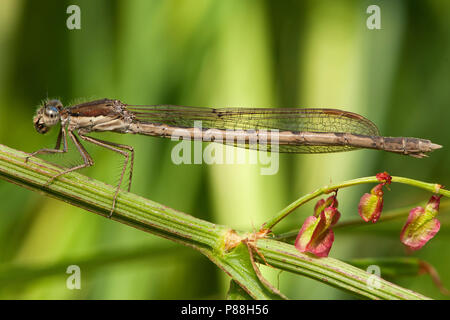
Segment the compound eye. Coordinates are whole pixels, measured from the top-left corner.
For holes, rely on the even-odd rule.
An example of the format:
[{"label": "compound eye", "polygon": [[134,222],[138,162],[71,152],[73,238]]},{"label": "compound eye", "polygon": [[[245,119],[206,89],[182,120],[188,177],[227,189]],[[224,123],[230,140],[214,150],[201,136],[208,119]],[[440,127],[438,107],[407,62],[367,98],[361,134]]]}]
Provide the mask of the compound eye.
[{"label": "compound eye", "polygon": [[52,119],[55,119],[59,114],[59,112],[57,108],[53,106],[48,106],[45,111],[46,116],[47,116]]}]

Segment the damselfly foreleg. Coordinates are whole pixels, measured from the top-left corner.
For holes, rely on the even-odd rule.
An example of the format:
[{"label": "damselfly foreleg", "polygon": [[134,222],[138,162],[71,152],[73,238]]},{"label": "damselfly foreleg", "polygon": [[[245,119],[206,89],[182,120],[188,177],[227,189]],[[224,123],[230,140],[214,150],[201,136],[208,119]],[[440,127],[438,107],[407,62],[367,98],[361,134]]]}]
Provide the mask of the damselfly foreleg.
[{"label": "damselfly foreleg", "polygon": [[[61,129],[58,135],[58,136],[55,148],[51,149],[52,148],[46,148],[40,149],[34,152],[29,154],[25,159],[25,162],[27,162],[29,158],[34,156],[38,154],[60,153],[67,153],[68,150],[67,145],[67,138],[65,129],[62,126]],[[60,148],[62,140],[63,142],[63,147],[62,151]]]},{"label": "damselfly foreleg", "polygon": [[[70,131],[68,131],[68,135],[72,140],[78,151],[82,157],[84,163],[65,170],[52,177],[51,178],[45,185],[46,186],[50,185],[55,179],[67,173],[91,166],[95,163],[94,162],[92,158],[74,134]],[[67,152],[67,148],[66,146],[66,151],[64,152]]]},{"label": "damselfly foreleg", "polygon": [[128,191],[130,191],[134,161],[134,150],[131,146],[119,144],[94,138],[93,137],[85,136],[79,132],[78,133],[80,138],[84,140],[118,153],[124,156],[125,158],[124,166],[123,167],[117,189],[114,195],[112,208],[109,217],[111,217],[113,212],[115,208],[116,201],[126,170],[130,156],[128,152],[122,150],[120,149],[125,149],[131,152],[131,156],[130,163],[131,163],[130,170],[129,182],[128,187]]}]

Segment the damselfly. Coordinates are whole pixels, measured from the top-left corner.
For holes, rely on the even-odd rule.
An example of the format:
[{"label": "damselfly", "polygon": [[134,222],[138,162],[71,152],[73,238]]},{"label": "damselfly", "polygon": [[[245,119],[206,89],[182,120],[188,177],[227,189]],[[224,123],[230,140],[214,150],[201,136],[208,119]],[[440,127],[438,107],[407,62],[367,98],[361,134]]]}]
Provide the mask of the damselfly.
[{"label": "damselfly", "polygon": [[[362,148],[382,150],[421,158],[441,146],[424,139],[405,137],[387,137],[381,136],[376,126],[369,120],[358,114],[334,109],[310,109],[288,108],[275,109],[261,108],[206,108],[169,105],[128,105],[117,100],[103,99],[64,108],[60,100],[50,100],[38,109],[33,121],[37,132],[44,134],[52,127],[60,123],[60,131],[54,149],[41,149],[30,154],[27,158],[42,153],[64,153],[68,151],[67,136],[72,140],[83,160],[83,164],[66,169],[51,178],[47,185],[60,176],[72,171],[91,166],[95,163],[76,136],[83,140],[111,150],[124,156],[125,160],[118,186],[113,199],[111,214],[114,210],[118,193],[129,162],[130,168],[128,190],[130,190],[133,171],[134,149],[130,146],[97,139],[86,135],[91,132],[113,131],[111,132],[139,134],[169,138],[176,133],[183,139],[217,142],[247,148],[258,148],[262,146],[264,150],[288,153],[324,153],[346,151]],[[272,147],[274,130],[277,134],[276,148]],[[201,131],[195,125],[196,121],[201,121]],[[225,139],[216,139],[218,131]],[[211,129],[215,131],[214,135],[209,134]]]}]

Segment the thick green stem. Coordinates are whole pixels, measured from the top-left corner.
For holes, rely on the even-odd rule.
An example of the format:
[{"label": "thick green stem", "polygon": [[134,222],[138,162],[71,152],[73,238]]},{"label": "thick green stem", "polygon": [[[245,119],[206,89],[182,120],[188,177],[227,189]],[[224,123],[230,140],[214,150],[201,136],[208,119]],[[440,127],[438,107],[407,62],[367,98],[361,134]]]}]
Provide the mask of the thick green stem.
[{"label": "thick green stem", "polygon": [[[37,158],[31,158],[25,163],[26,154],[16,151],[0,145],[0,175],[4,179],[27,188],[67,202],[108,218],[112,205],[114,191],[113,187],[98,181],[90,179],[77,173],[66,174],[53,181],[49,186],[44,186],[53,175],[57,174],[61,169]],[[128,192],[120,192],[115,210],[111,219],[115,220],[186,245],[196,247],[215,247],[218,241],[228,229],[224,226],[216,225],[162,205]]]}]

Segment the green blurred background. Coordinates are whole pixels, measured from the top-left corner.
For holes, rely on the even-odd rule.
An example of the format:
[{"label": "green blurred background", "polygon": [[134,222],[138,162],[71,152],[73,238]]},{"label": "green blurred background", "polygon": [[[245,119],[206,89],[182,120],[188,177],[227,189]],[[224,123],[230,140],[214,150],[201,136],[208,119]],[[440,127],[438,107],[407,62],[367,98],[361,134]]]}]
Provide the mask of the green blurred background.
[{"label": "green blurred background", "polygon": [[[196,106],[301,107],[331,107],[360,113],[376,123],[384,135],[422,137],[445,146],[424,160],[369,150],[323,155],[281,155],[279,173],[263,177],[257,165],[174,165],[171,161],[171,148],[176,144],[166,139],[102,133],[102,138],[135,146],[136,154],[132,192],[201,218],[238,229],[251,231],[299,196],[327,184],[387,171],[393,174],[450,186],[450,139],[448,124],[450,117],[450,2],[445,0],[426,1],[272,1],[268,0],[36,1],[1,0],[0,5],[0,143],[29,152],[55,144],[57,129],[45,136],[35,132],[31,120],[37,106],[46,97],[58,97],[67,105],[78,99],[113,98],[132,104],[175,104]],[[180,246],[0,180],[0,299],[212,299],[225,297],[230,280],[203,256]],[[340,259],[371,257],[405,256],[406,252],[398,238],[404,220],[358,228],[337,230],[331,256]],[[311,280],[285,273],[279,274],[265,268],[263,273],[289,297],[299,299],[347,299],[353,296]],[[438,271],[445,285],[450,286],[448,243],[450,239],[448,212],[442,211],[441,230],[430,243],[413,255],[431,263]],[[114,184],[118,181],[122,158],[100,148],[87,146],[97,165],[82,172],[88,176]],[[427,200],[430,194],[404,185],[393,185],[385,197],[385,211]],[[367,185],[343,190],[338,194],[343,221],[356,218],[359,197],[373,186]],[[434,298],[444,298],[427,275],[393,279],[396,283]],[[297,228],[312,211],[311,204],[300,209],[277,227],[276,232]],[[82,275],[82,290],[67,290],[65,269],[70,264],[80,265]],[[81,7],[81,30],[68,30],[66,7],[75,3]],[[381,7],[381,30],[368,30],[366,9],[372,3]],[[56,162],[80,161],[73,155],[44,158]]]}]

